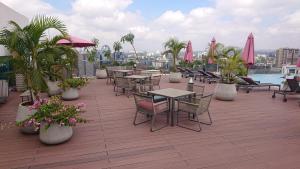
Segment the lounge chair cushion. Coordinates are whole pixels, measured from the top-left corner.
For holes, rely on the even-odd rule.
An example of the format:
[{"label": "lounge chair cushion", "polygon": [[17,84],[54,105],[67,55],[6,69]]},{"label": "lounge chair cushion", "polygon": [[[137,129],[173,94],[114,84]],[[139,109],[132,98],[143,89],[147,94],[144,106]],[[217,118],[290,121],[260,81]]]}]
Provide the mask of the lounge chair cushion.
[{"label": "lounge chair cushion", "polygon": [[143,100],[138,102],[138,107],[139,107],[146,110],[153,111],[153,105],[151,101]]},{"label": "lounge chair cushion", "polygon": [[156,103],[167,100],[167,98],[162,96],[154,96],[154,103]]}]

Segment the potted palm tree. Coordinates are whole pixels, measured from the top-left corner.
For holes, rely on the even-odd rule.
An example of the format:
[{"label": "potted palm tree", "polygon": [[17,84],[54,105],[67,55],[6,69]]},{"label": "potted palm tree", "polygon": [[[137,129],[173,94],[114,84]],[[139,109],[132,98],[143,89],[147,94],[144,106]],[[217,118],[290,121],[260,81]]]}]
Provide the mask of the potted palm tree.
[{"label": "potted palm tree", "polygon": [[49,144],[57,144],[62,143],[68,140],[72,137],[73,133],[72,126],[74,126],[78,123],[83,123],[87,121],[78,115],[82,112],[81,109],[83,108],[83,104],[81,103],[77,105],[64,105],[60,99],[56,95],[48,100],[44,100],[44,103],[39,106],[36,113],[30,116],[24,120],[17,123],[18,126],[34,126],[35,131],[39,131],[39,138],[42,143]]},{"label": "potted palm tree", "polygon": [[173,65],[171,69],[171,72],[169,78],[169,82],[174,83],[179,83],[181,80],[182,76],[180,72],[177,72],[176,65],[176,60],[178,57],[180,51],[186,47],[186,43],[182,42],[175,38],[171,38],[166,42],[165,41],[164,46],[166,50],[162,53],[165,54],[172,54],[173,58]]},{"label": "potted palm tree", "polygon": [[[57,41],[66,37],[67,33],[66,27],[61,21],[56,18],[52,17],[38,16],[34,18],[29,24],[23,28],[13,21],[8,22],[12,28],[10,29],[5,28],[0,31],[0,44],[3,45],[12,52],[14,57],[15,67],[16,72],[22,72],[25,78],[25,82],[28,89],[28,93],[31,98],[29,102],[24,102],[19,104],[16,120],[17,122],[22,121],[31,115],[37,112],[33,109],[28,108],[33,105],[35,100],[40,100],[39,96],[39,92],[47,90],[47,85],[45,79],[46,73],[43,64],[45,60],[50,60],[50,56],[58,55],[59,56],[66,55],[65,51],[68,51],[71,53],[72,49],[65,47],[61,47],[64,51],[60,50],[54,45]],[[50,39],[45,39],[45,32],[49,29],[54,29],[61,33],[60,34]],[[27,133],[33,133],[35,132],[31,126],[27,126],[21,129],[21,131]]]},{"label": "potted palm tree", "polygon": [[87,83],[87,79],[81,78],[68,78],[70,79],[66,79],[59,84],[58,86],[62,88],[63,89],[62,98],[62,99],[67,100],[75,100],[79,98],[79,91],[80,87],[82,87]]},{"label": "potted palm tree", "polygon": [[241,51],[234,48],[225,48],[221,51],[223,51],[219,57],[218,62],[220,68],[221,78],[220,82],[217,85],[215,91],[215,98],[219,100],[230,101],[234,100],[237,94],[236,86],[235,84],[237,80],[237,76],[241,76],[246,74],[246,69],[244,65],[243,61],[240,55]]}]

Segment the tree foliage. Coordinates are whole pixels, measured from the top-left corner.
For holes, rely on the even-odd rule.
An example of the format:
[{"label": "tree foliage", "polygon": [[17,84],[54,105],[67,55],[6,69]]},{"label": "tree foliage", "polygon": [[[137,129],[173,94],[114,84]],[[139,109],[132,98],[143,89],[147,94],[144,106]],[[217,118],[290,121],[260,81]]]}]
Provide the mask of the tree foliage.
[{"label": "tree foliage", "polygon": [[165,52],[164,50],[163,54],[166,54],[171,53],[173,57],[173,66],[172,71],[175,72],[176,72],[176,60],[178,57],[179,53],[182,49],[186,48],[186,43],[184,42],[182,42],[175,38],[170,38],[169,40],[164,43]]}]

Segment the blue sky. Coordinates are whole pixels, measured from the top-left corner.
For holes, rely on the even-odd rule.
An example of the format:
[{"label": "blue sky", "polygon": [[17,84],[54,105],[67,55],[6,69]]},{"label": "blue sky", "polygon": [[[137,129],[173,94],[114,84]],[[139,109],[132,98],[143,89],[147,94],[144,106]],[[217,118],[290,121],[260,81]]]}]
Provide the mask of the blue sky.
[{"label": "blue sky", "polygon": [[[43,14],[51,16],[55,16],[62,20],[66,25],[70,34],[86,39],[90,39],[94,37],[100,39],[101,43],[111,45],[126,33],[131,32],[135,34],[135,42],[137,50],[152,50],[150,51],[162,50],[162,43],[171,37],[176,37],[180,40],[185,41],[191,40],[193,44],[193,49],[198,50],[205,49],[212,38],[215,37],[218,42],[226,44],[224,45],[243,47],[250,32],[254,33],[256,49],[274,49],[282,47],[299,47],[300,31],[300,0],[192,0],[26,0],[26,4],[23,0],[0,0],[2,2],[29,18],[31,18],[38,14]],[[130,46],[125,44],[125,50],[131,50]]]},{"label": "blue sky", "polygon": [[[194,8],[199,7],[211,6],[213,2],[211,1],[213,0],[134,0],[132,4],[128,6],[128,10],[141,13],[141,14],[146,20],[150,20],[155,18],[159,16],[163,13],[168,10],[179,10],[183,12],[188,12]],[[43,0],[46,2],[50,4],[54,7],[60,10],[65,11],[70,11],[71,9],[71,4],[73,0]],[[101,3],[101,0],[99,0],[99,3]]]}]

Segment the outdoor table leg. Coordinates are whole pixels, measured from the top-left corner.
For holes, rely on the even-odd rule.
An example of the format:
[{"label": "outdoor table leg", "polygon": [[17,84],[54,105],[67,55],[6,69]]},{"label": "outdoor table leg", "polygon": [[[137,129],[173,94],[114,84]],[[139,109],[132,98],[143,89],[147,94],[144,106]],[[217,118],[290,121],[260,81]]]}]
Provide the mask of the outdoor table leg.
[{"label": "outdoor table leg", "polygon": [[171,103],[170,115],[171,113],[171,126],[174,126],[174,108],[175,102],[174,98],[170,98],[170,103],[171,101],[170,105]]}]

